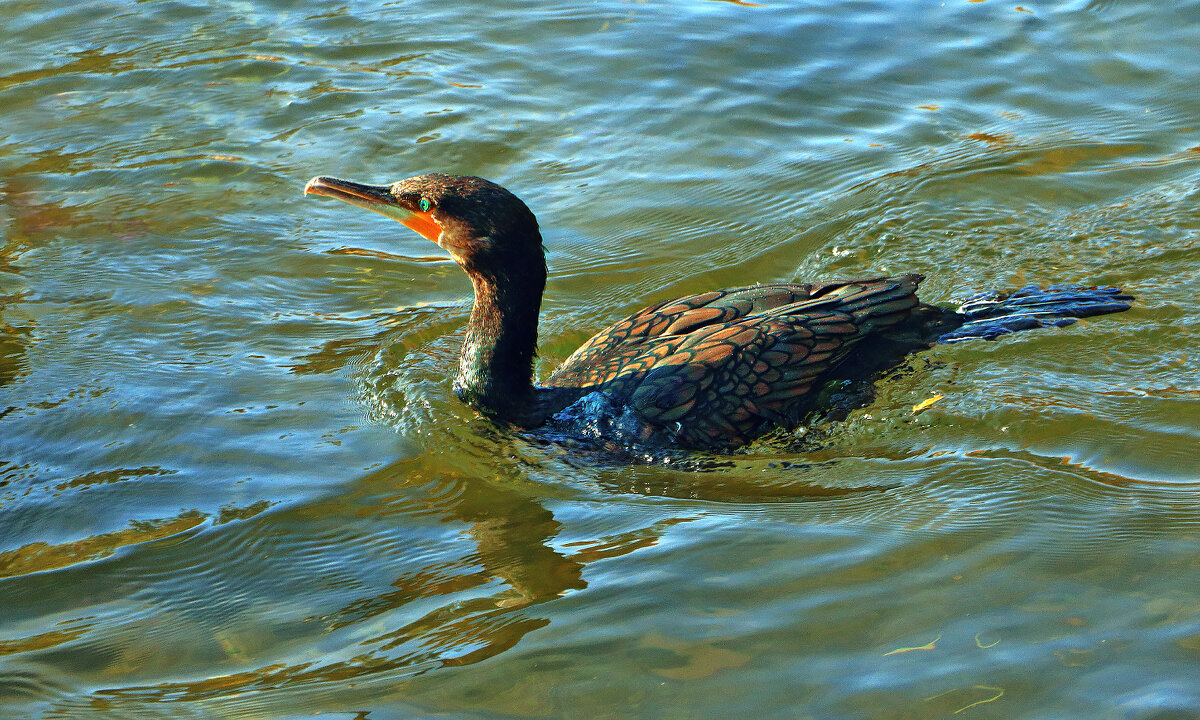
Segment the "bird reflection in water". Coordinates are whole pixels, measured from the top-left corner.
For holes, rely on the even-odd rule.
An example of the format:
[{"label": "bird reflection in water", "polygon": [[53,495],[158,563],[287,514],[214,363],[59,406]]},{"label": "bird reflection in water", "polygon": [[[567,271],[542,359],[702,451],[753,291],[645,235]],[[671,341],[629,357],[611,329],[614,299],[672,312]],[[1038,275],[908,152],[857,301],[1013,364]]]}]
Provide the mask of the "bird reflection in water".
[{"label": "bird reflection in water", "polygon": [[[424,488],[423,501],[405,493],[403,502],[380,510],[387,513],[439,514],[445,522],[465,523],[466,533],[475,543],[475,552],[452,563],[439,563],[405,573],[393,582],[397,590],[351,603],[330,616],[330,628],[336,628],[393,611],[422,599],[451,596],[476,590],[499,579],[505,587],[490,594],[449,602],[373,640],[381,651],[392,651],[414,641],[421,649],[396,659],[398,665],[423,665],[432,661],[442,665],[464,665],[486,659],[514,646],[524,635],[549,623],[545,618],[514,616],[518,611],[557,598],[569,591],[587,587],[581,573],[588,558],[581,553],[568,557],[549,546],[562,527],[553,514],[531,497],[484,478],[470,477],[448,468],[430,472],[429,467],[445,463],[427,457],[398,462],[363,479],[365,484],[398,482],[408,488]],[[455,647],[481,645],[465,654],[453,655]]]}]

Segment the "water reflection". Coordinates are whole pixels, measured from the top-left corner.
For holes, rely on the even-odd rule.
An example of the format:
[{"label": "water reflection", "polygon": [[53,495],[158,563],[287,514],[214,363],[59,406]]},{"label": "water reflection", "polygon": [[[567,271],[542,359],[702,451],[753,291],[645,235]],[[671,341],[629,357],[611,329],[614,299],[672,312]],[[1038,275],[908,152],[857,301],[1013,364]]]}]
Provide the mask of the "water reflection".
[{"label": "water reflection", "polygon": [[[31,321],[18,326],[10,325],[0,319],[0,386],[11,384],[16,379],[28,371],[25,355],[32,340],[33,323]],[[12,300],[21,300],[10,296],[0,296],[0,317],[1,319],[6,306]],[[0,417],[7,412],[8,408],[0,408]]]},{"label": "water reflection", "polygon": [[174,536],[197,527],[207,519],[201,512],[187,511],[173,518],[137,521],[125,529],[58,544],[51,544],[44,542],[33,542],[16,549],[0,553],[0,579],[61,569],[111,556],[122,548]]},{"label": "water reflection", "polygon": [[[481,661],[515,645],[525,634],[548,623],[544,618],[514,617],[519,611],[555,598],[569,591],[587,587],[582,577],[583,560],[566,556],[549,545],[562,527],[552,513],[527,494],[505,488],[495,482],[450,471],[429,477],[428,464],[406,460],[366,477],[365,483],[397,481],[409,486],[432,483],[438,488],[419,506],[406,505],[404,512],[436,512],[443,520],[463,523],[476,551],[459,560],[418,569],[401,575],[392,583],[396,591],[352,602],[329,616],[331,629],[365,620],[425,598],[453,596],[488,586],[498,580],[502,585],[462,601],[441,606],[373,641],[382,652],[401,650],[415,642],[422,647],[399,657],[397,666],[419,666],[432,661],[454,666]],[[475,648],[458,656],[454,653],[465,646]]]},{"label": "water reflection", "polygon": [[[56,203],[37,202],[29,176],[16,175],[0,181],[0,195],[6,208],[9,222],[0,245],[0,279],[6,274],[19,275],[20,268],[16,263],[20,255],[31,246],[31,235],[62,223],[65,213]],[[6,309],[24,302],[29,294],[21,289],[19,284],[6,281],[0,282],[0,386],[9,385],[28,371],[26,352],[33,339],[34,323],[32,319],[23,319],[14,324],[7,317]],[[0,408],[1,417],[12,408]]]},{"label": "water reflection", "polygon": [[[499,463],[487,478],[471,472],[472,462],[422,456],[398,461],[365,474],[338,496],[268,512],[265,504],[215,520],[190,514],[169,542],[161,533],[143,536],[132,554],[91,570],[145,585],[132,596],[149,605],[134,614],[142,618],[123,631],[108,628],[102,650],[90,635],[93,623],[78,618],[56,631],[7,641],[0,650],[34,661],[70,664],[105,686],[112,677],[196,676],[200,678],[102,689],[76,701],[93,710],[129,711],[145,702],[211,700],[251,691],[274,693],[291,687],[366,681],[383,673],[393,681],[437,668],[472,665],[516,646],[528,633],[551,624],[553,613],[535,609],[589,585],[584,576],[588,564],[654,546],[669,528],[691,518],[661,516],[639,527],[564,543],[559,538],[563,525],[537,494],[522,487],[519,469]],[[281,658],[273,653],[248,670],[264,632],[283,638],[301,634],[326,648],[318,661],[305,651]],[[301,620],[272,621],[273,603],[289,604],[304,597],[312,613]],[[163,645],[166,632],[173,646],[192,648],[176,659],[148,652]],[[256,548],[234,564],[220,560],[239,548]],[[216,666],[231,671],[211,676],[213,650],[225,656]],[[24,571],[9,562],[9,582],[21,582]],[[100,536],[69,545],[91,547],[112,538]],[[255,607],[245,605],[245,589],[253,587]],[[380,592],[379,572],[395,573]],[[298,589],[289,575],[318,588]],[[205,594],[196,596],[198,577],[204,577]],[[32,572],[66,567],[27,568]],[[208,529],[191,529],[207,520]]]}]

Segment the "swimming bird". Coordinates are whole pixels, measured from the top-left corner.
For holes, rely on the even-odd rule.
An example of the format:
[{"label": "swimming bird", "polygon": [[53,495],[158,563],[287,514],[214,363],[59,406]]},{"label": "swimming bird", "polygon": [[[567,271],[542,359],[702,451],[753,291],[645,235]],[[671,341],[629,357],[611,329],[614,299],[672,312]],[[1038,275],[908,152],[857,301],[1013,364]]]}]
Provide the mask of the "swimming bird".
[{"label": "swimming bird", "polygon": [[1058,286],[981,294],[955,311],[918,301],[919,274],[814,283],[769,283],[719,290],[665,300],[632,314],[591,337],[538,386],[533,382],[538,320],[548,270],[537,219],[523,201],[501,186],[482,178],[432,173],[385,185],[370,185],[324,176],[310,179],[303,193],[334,197],[393,219],[444,248],[471,279],[475,295],[453,387],[461,399],[489,418],[523,428],[580,426],[588,430],[621,430],[626,438],[694,449],[730,450],[778,426],[793,427],[815,408],[821,387],[844,378],[861,378],[893,365],[909,352],[970,337],[990,338],[1015,330],[1073,322],[1073,318],[1127,310],[1133,298],[1117,289]]}]

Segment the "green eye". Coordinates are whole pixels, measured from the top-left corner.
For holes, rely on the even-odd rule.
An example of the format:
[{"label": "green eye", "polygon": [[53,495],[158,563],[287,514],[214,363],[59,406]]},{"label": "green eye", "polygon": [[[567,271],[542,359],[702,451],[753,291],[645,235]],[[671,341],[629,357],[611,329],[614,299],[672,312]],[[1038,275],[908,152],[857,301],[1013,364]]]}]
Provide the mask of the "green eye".
[{"label": "green eye", "polygon": [[431,205],[428,199],[422,197],[419,202],[419,206],[422,211],[429,212]]}]

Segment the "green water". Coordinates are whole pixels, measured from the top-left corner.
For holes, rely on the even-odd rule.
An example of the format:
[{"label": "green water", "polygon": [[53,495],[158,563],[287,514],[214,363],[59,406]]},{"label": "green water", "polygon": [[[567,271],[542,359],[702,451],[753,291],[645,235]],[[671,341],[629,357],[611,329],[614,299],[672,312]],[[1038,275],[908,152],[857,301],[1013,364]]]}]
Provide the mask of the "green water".
[{"label": "green water", "polygon": [[[1155,718],[1200,718],[1200,248],[1200,79],[1197,2],[726,2],[542,4],[98,2],[80,6],[34,0],[0,3],[0,718]],[[1119,285],[1139,298],[1132,311],[1005,339],[937,347],[879,382],[877,399],[842,423],[679,466],[608,463],[493,427],[456,401],[449,383],[471,298],[468,280],[437,247],[383,218],[300,192],[317,173],[381,183],[432,170],[483,175],[512,188],[539,214],[551,269],[541,326],[542,376],[595,330],[651,302],[721,286],[890,272],[925,272],[924,299],[948,304],[977,290],[1068,281]]]}]

